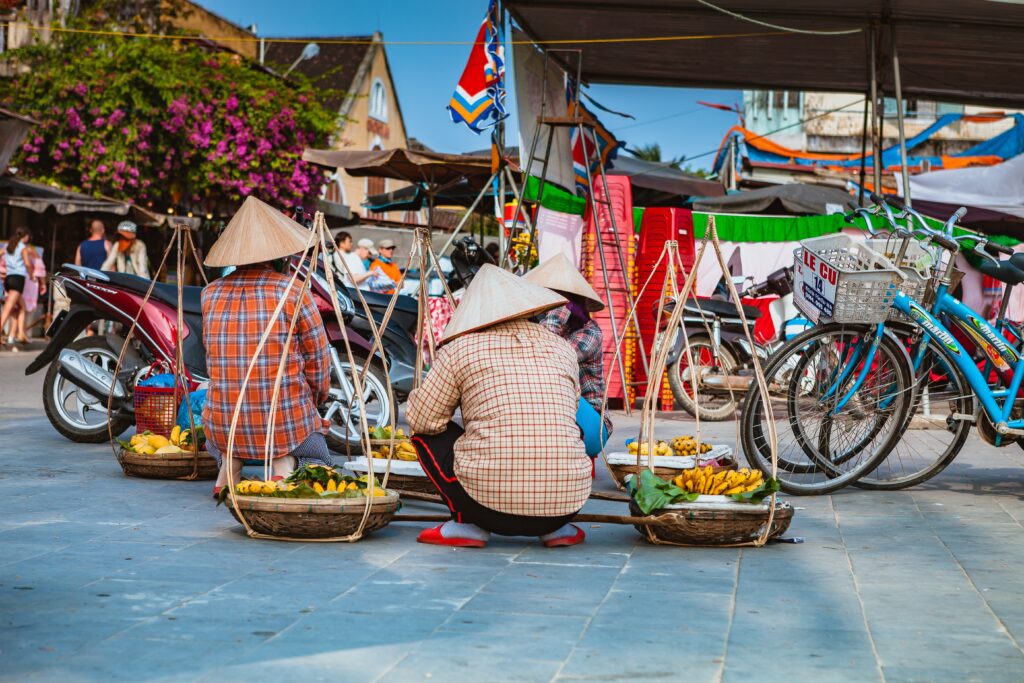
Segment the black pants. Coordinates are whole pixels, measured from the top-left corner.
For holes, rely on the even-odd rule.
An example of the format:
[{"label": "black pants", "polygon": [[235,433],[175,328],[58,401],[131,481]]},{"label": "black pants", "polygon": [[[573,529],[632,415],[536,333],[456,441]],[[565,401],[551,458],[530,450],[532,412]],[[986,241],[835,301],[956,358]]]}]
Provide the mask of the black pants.
[{"label": "black pants", "polygon": [[464,431],[458,424],[451,421],[445,431],[435,435],[414,435],[411,440],[417,450],[420,462],[425,472],[449,508],[456,522],[474,524],[494,534],[506,536],[540,536],[553,532],[572,520],[576,513],[554,517],[539,517],[507,514],[487,508],[472,498],[457,479],[454,469],[454,444]]}]

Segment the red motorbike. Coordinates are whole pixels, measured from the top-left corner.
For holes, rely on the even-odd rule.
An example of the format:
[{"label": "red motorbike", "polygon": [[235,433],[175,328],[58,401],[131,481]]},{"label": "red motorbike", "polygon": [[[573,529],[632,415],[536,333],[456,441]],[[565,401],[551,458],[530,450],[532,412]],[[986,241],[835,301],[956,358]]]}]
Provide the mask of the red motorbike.
[{"label": "red motorbike", "polygon": [[[51,340],[45,350],[25,369],[28,376],[49,365],[43,384],[43,404],[50,422],[62,434],[75,442],[96,443],[108,440],[108,418],[116,436],[134,424],[133,389],[155,363],[173,367],[176,343],[178,294],[176,285],[156,283],[149,301],[142,305],[151,281],[131,275],[97,270],[65,264],[52,281],[58,300],[69,302],[53,321],[46,334]],[[341,328],[352,317],[354,308],[343,287],[338,293],[345,322],[337,320],[322,272],[313,272],[310,289],[320,311],[330,343],[332,387],[329,400],[319,408],[322,416],[332,422],[327,439],[336,448],[344,448],[346,443],[358,445],[360,429],[359,403],[355,398]],[[202,334],[201,287],[183,287],[184,332],[180,341],[186,371],[196,383],[208,379]],[[389,423],[392,408],[382,364],[376,358],[365,375],[363,396],[370,427]],[[138,324],[118,372],[114,373],[118,356],[126,343],[123,331],[78,338],[93,322],[110,321],[125,332],[137,315]],[[362,366],[371,354],[372,345],[348,326],[346,330],[357,365]],[[114,415],[108,417],[107,400],[112,391]]]}]

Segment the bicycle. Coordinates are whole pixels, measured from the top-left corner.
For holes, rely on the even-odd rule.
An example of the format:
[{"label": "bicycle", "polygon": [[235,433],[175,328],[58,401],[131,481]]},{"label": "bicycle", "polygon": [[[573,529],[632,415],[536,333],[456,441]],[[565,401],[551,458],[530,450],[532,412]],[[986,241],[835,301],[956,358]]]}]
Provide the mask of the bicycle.
[{"label": "bicycle", "polygon": [[[920,483],[941,471],[958,453],[974,420],[974,400],[977,396],[997,435],[1024,434],[1024,420],[1009,419],[1024,371],[1024,362],[995,328],[947,293],[961,241],[974,240],[976,251],[995,262],[991,255],[981,251],[982,247],[996,252],[1013,253],[979,235],[953,236],[953,228],[963,211],[955,213],[940,232],[929,227],[924,218],[904,206],[902,216],[921,224],[918,229],[901,229],[887,204],[876,197],[875,215],[883,211],[895,233],[904,239],[895,262],[900,265],[902,279],[907,279],[905,255],[916,233],[947,252],[949,256],[940,276],[941,253],[927,279],[919,276],[915,285],[936,280],[935,297],[930,310],[898,287],[891,288],[897,293],[879,306],[876,298],[867,318],[824,324],[797,337],[774,356],[764,371],[770,384],[777,368],[818,354],[831,361],[830,371],[815,384],[810,395],[817,399],[824,423],[868,421],[871,429],[858,440],[839,449],[826,444],[812,444],[801,435],[811,430],[793,404],[794,387],[787,387],[786,414],[804,463],[794,461],[791,447],[780,460],[782,487],[790,493],[825,493],[857,481],[866,488],[894,489]],[[903,438],[912,417],[930,400],[948,403],[947,427],[948,441],[941,447],[907,452]],[[965,347],[936,317],[960,321],[990,358],[1015,362],[1008,389],[991,389]],[[741,418],[741,439],[751,466],[764,467],[763,417],[758,406],[760,397],[750,393]],[[893,377],[870,405],[859,398],[885,367]],[[1010,284],[1024,280],[1024,273],[1007,264],[994,270]],[[944,380],[918,392],[918,384],[938,369]],[[881,257],[872,270],[895,274],[896,267]],[[886,323],[892,311],[909,321]],[[890,461],[886,459],[901,443],[905,449]],[[891,364],[904,365],[902,370],[888,369]],[[869,214],[863,214],[874,237]],[[904,383],[907,373],[913,378],[909,386]],[[925,453],[938,456],[908,457]]]}]

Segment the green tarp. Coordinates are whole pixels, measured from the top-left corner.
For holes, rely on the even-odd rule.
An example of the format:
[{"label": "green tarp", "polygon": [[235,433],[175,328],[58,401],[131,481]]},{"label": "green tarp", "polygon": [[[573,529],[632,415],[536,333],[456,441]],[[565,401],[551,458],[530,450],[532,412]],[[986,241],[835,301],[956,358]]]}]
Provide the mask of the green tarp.
[{"label": "green tarp", "polygon": [[[573,194],[552,183],[545,182],[541,205],[550,210],[568,214],[584,215],[586,206],[586,200]],[[533,176],[528,176],[523,192],[523,201],[528,202],[538,202],[540,179]]]}]

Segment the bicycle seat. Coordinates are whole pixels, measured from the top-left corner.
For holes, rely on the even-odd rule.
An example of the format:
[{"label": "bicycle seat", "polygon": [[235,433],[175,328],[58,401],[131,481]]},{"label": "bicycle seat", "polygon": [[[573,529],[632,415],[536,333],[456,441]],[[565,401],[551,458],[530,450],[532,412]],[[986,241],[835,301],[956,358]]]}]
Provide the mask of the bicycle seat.
[{"label": "bicycle seat", "polygon": [[[978,270],[984,274],[1011,286],[1019,284],[1024,281],[1024,253],[1019,254],[1015,254],[1009,259],[1000,261],[996,263],[984,258],[979,265]],[[1018,255],[1023,258],[1017,259]]]},{"label": "bicycle seat", "polygon": [[[703,312],[705,316],[709,314],[718,316],[739,318],[735,305],[731,302],[717,300],[713,299],[695,298],[688,298],[685,305],[685,311],[699,316]],[[754,307],[743,305],[743,311],[746,317],[750,322],[761,317],[762,313],[760,309]]]}]

